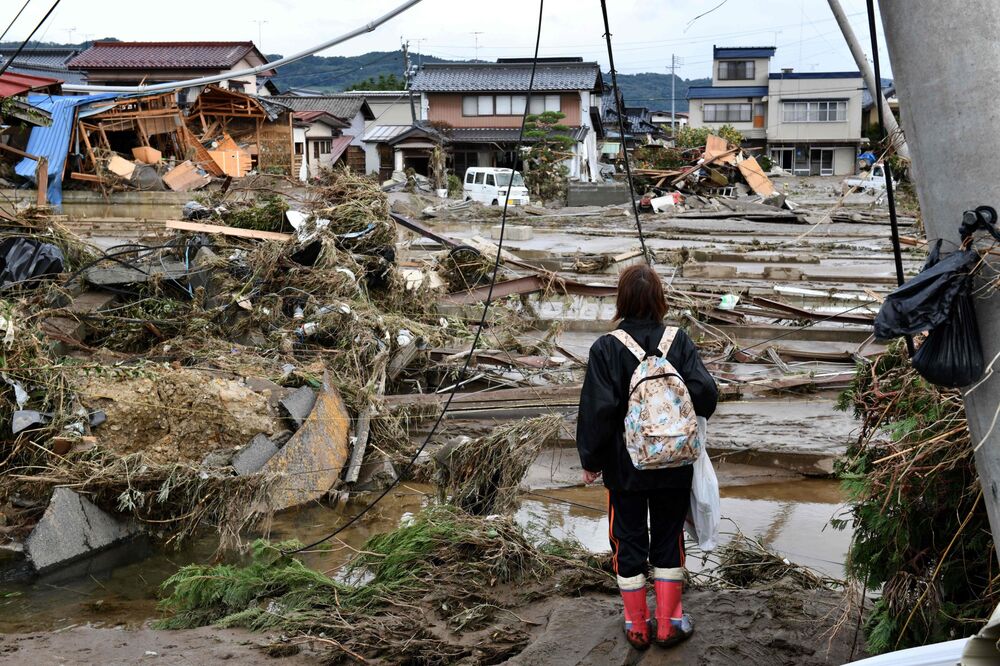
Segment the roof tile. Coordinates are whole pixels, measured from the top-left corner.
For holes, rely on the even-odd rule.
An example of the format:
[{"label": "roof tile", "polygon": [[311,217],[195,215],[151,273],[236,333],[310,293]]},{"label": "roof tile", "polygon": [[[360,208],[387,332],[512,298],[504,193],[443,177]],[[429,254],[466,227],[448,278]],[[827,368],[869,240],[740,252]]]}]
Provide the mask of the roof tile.
[{"label": "roof tile", "polygon": [[67,63],[72,69],[189,69],[228,68],[233,66],[250,53],[255,52],[263,58],[252,42],[96,42],[88,49],[76,56]]},{"label": "roof tile", "polygon": [[[424,65],[415,75],[411,83],[411,89],[420,92],[465,92],[526,91],[529,86],[532,67],[530,63],[437,63]],[[536,70],[533,89],[539,91],[593,90],[602,86],[599,64],[593,63],[568,62],[564,63],[539,63]]]}]

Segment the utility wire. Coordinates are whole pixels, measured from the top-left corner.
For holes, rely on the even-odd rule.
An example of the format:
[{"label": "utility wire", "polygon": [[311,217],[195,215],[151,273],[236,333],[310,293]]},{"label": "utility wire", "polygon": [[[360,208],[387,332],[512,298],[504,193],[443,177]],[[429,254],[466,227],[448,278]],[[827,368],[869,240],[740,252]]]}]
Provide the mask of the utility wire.
[{"label": "utility wire", "polygon": [[606,0],[601,0],[601,4],[609,62],[612,84],[612,90],[615,100],[618,119],[620,146],[624,157],[624,163],[631,203],[643,256],[648,265],[652,265],[652,258],[647,248],[635,196],[634,184],[632,180],[630,164],[625,135],[624,104],[617,82],[617,75],[614,62]]},{"label": "utility wire", "polygon": [[20,54],[38,30],[50,16],[61,2],[61,0],[56,0],[50,8],[27,37],[20,45],[14,53],[0,68],[0,75],[3,74]]},{"label": "utility wire", "polygon": [[[439,428],[467,374],[486,323],[492,300],[501,261],[510,197],[506,196],[504,200],[497,251],[493,266],[490,285],[473,341],[457,379],[454,383],[446,401],[430,431],[409,461],[396,477],[377,497],[351,518],[326,536],[309,544],[284,553],[292,554],[312,549],[334,538],[355,523],[372,509],[393,490],[412,468]],[[533,91],[539,55],[539,49],[544,8],[544,0],[539,0],[539,8],[535,47],[527,94],[529,98]],[[523,142],[526,120],[529,112],[526,104],[522,117],[517,142],[511,157],[511,186],[513,183],[513,173]]]},{"label": "utility wire", "polygon": [[0,36],[0,43],[5,38],[11,28],[21,15],[27,7],[30,4],[31,0],[26,0],[24,4],[14,17],[10,23]]}]

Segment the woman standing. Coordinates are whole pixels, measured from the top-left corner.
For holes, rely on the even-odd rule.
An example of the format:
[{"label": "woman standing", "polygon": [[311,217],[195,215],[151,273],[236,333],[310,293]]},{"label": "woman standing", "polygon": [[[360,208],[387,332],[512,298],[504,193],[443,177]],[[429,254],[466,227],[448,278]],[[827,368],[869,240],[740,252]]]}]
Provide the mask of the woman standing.
[{"label": "woman standing", "polygon": [[[639,354],[664,356],[683,380],[697,416],[709,418],[716,408],[718,392],[714,381],[702,362],[696,346],[684,331],[664,326],[667,307],[663,286],[656,272],[650,266],[638,265],[624,270],[619,278],[616,319],[621,320],[617,330],[598,339],[590,349],[589,364],[580,399],[577,442],[585,483],[590,484],[602,476],[609,495],[609,534],[614,568],[624,603],[626,637],[634,647],[645,650],[653,639],[664,648],[689,638],[693,632],[692,619],[683,612],[681,597],[684,574],[683,525],[689,509],[693,469],[691,465],[637,470],[625,444],[625,422],[632,376],[640,364]],[[646,590],[646,574],[649,563],[653,568],[656,608],[655,637],[651,629]]]}]

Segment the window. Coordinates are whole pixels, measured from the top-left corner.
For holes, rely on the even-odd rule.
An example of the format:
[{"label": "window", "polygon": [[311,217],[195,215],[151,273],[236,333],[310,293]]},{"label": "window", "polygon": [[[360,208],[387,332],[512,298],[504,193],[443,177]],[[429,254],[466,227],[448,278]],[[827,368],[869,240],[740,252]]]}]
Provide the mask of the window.
[{"label": "window", "polygon": [[328,140],[317,140],[313,142],[313,153],[315,159],[320,159],[321,155],[330,154],[332,149],[332,142]]},{"label": "window", "polygon": [[751,121],[752,104],[748,103],[733,103],[729,104],[705,104],[703,108],[705,122],[747,122]]},{"label": "window", "polygon": [[[524,114],[527,99],[525,95],[480,95],[476,96],[463,96],[462,103],[462,116],[486,116],[491,115],[508,116],[512,115],[519,116]],[[544,110],[560,110],[559,95],[553,95],[539,98],[539,114]]]},{"label": "window", "polygon": [[495,99],[495,105],[496,115],[512,115],[512,101],[511,96],[497,96]]},{"label": "window", "polygon": [[493,175],[492,174],[488,174],[486,175],[486,179],[485,181],[487,186],[495,186],[495,180]]},{"label": "window", "polygon": [[478,96],[477,115],[483,116],[494,115],[494,100],[492,96],[482,95]]},{"label": "window", "polygon": [[475,178],[475,184],[483,184],[484,180],[484,175],[486,175],[482,172],[477,172]]},{"label": "window", "polygon": [[477,115],[478,104],[476,96],[464,96],[462,100],[462,114],[465,116],[473,116]]},{"label": "window", "polygon": [[748,60],[746,61],[720,61],[718,64],[718,76],[719,80],[751,80],[755,78],[755,74],[754,61]]},{"label": "window", "polygon": [[561,95],[546,95],[531,98],[529,106],[529,113],[534,114],[540,114],[546,111],[550,111],[561,112]]},{"label": "window", "polygon": [[304,151],[304,144],[300,142],[297,142],[294,144],[295,148],[295,155],[302,155]]},{"label": "window", "polygon": [[[500,186],[505,187],[510,183],[511,177],[510,173],[498,173],[497,178]],[[513,179],[513,187],[524,187],[524,180],[520,172],[514,172]]]},{"label": "window", "polygon": [[847,101],[804,101],[802,102],[783,102],[782,109],[782,116],[783,122],[793,123],[808,122],[843,122],[847,120]]},{"label": "window", "polygon": [[470,172],[466,174],[466,181],[464,181],[468,184],[472,184],[474,180],[475,174],[472,172]]}]

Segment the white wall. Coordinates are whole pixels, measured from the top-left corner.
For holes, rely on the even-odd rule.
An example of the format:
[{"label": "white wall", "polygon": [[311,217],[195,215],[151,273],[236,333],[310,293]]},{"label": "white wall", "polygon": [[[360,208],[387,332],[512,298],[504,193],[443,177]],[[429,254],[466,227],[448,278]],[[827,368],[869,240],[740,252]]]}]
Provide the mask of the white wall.
[{"label": "white wall", "polygon": [[[770,79],[767,118],[767,136],[769,141],[821,141],[825,140],[844,141],[860,141],[861,136],[862,98],[862,78],[820,79]],[[847,120],[835,122],[805,122],[787,123],[783,121],[783,100],[812,100],[847,99]]]}]

